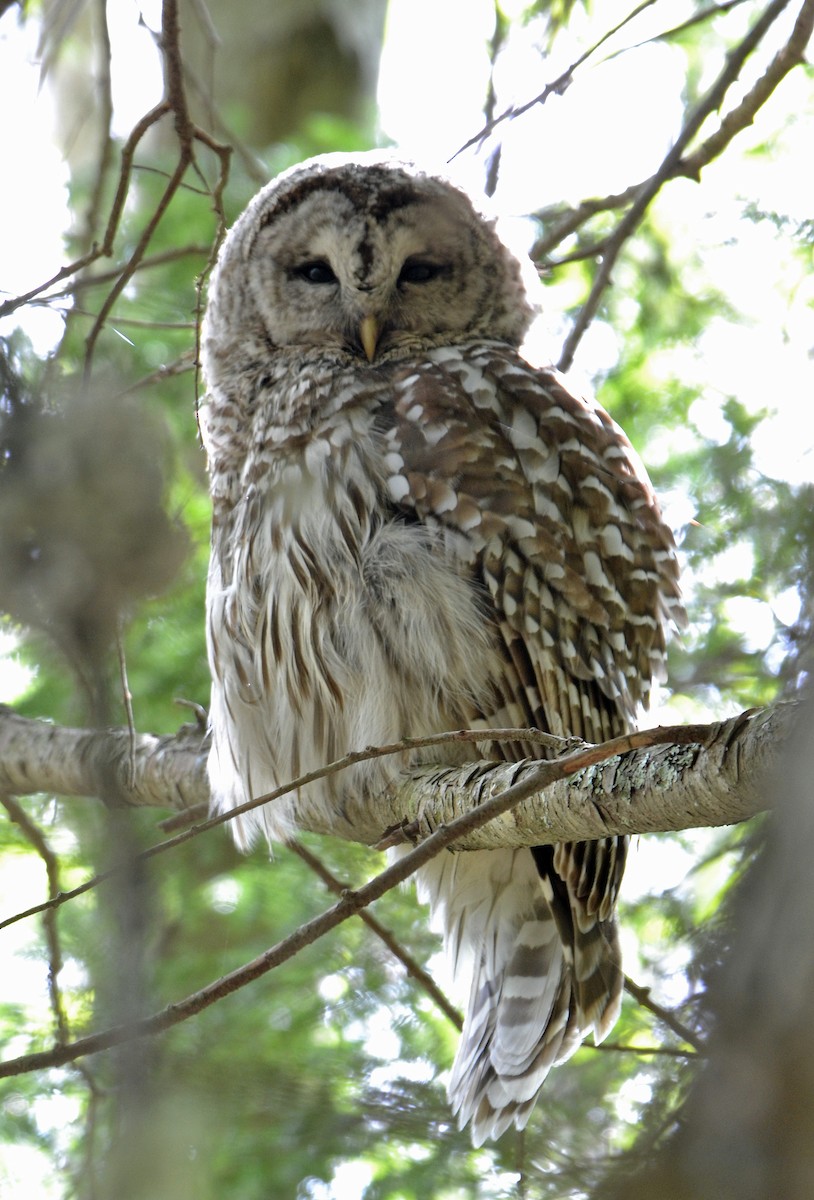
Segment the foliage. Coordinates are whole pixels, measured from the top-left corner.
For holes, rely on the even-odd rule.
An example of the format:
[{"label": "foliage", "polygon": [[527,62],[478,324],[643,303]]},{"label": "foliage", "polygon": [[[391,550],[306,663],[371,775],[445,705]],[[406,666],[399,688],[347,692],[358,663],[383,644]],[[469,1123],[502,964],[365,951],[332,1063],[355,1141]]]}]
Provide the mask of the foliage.
[{"label": "foliage", "polygon": [[[71,1066],[4,1080],[0,1086],[0,1142],[37,1148],[54,1167],[50,1196],[238,1196],[246,1200],[364,1195],[365,1200],[517,1196],[558,1198],[599,1195],[609,1161],[650,1154],[675,1118],[708,1024],[703,1001],[710,972],[725,957],[730,934],[723,901],[753,850],[749,833],[653,838],[650,852],[670,865],[668,886],[631,891],[623,907],[628,970],[670,1013],[629,996],[610,1048],[587,1047],[550,1079],[527,1132],[476,1152],[452,1124],[441,1085],[457,1039],[452,1023],[363,924],[350,921],[275,972],[146,1046],[137,1043],[132,1096],[125,1087],[127,1051],[108,1051]],[[64,312],[63,340],[43,362],[26,342],[24,305],[1,329],[0,534],[6,565],[21,555],[41,572],[27,593],[21,573],[5,573],[0,591],[19,654],[34,672],[17,708],[62,723],[127,722],[115,642],[123,646],[136,728],[169,732],[190,715],[175,700],[206,706],[208,686],[202,615],[208,532],[205,466],[196,435],[196,325],[211,248],[263,177],[312,152],[371,144],[376,132],[333,113],[314,113],[281,144],[248,148],[215,120],[159,221],[154,222],[179,155],[168,112],[139,152],[106,261],[89,261],[36,298]],[[705,270],[703,248],[689,244],[664,188],[620,245],[612,284],[603,291],[591,332],[612,349],[585,364],[602,402],[627,430],[678,520],[692,624],[673,652],[668,712],[692,719],[768,702],[795,679],[793,619],[774,615],[780,599],[806,593],[813,573],[814,521],[811,483],[769,475],[758,453],[776,398],[767,394],[762,408],[706,390],[699,348],[717,323],[744,322],[737,297]],[[19,983],[0,1003],[0,1042],[7,1059],[83,1035],[122,1014],[122,981],[135,979],[143,1008],[154,1011],[245,962],[329,904],[328,894],[300,858],[282,848],[271,867],[261,851],[242,860],[219,832],[195,840],[123,884],[114,880],[60,908],[55,918],[0,931],[15,952]],[[158,840],[153,814],[124,815],[94,802],[39,797],[8,808],[0,829],[4,911],[15,911],[110,865],[117,838],[134,847]],[[621,206],[611,198],[539,255],[549,309],[573,327],[595,287],[597,263],[615,236]],[[98,160],[73,163],[66,255],[81,260],[100,239],[117,189],[124,138],[105,129]],[[724,57],[761,14],[751,1],[741,21],[701,9],[666,39],[684,63],[684,110],[699,102]],[[522,38],[550,54],[587,15],[581,4],[496,5],[494,52]],[[811,257],[811,224],[745,194],[741,212],[756,229],[768,229],[789,264],[788,293],[799,287]],[[433,958],[438,945],[407,890],[379,902],[376,914],[421,964]],[[376,869],[377,857],[355,846],[312,840],[312,849],[350,887]],[[51,564],[67,555],[69,572],[81,561],[86,588],[66,617],[64,584]],[[136,556],[124,526],[156,552],[135,576],[112,588],[116,567]],[[75,471],[61,477],[33,429],[59,430],[61,461],[75,447]],[[49,51],[89,61],[91,34],[80,24]],[[769,160],[784,135],[782,112],[750,152]],[[96,317],[132,257],[137,265],[102,324]],[[575,209],[541,210],[541,237]],[[501,143],[497,121],[486,133],[485,156]],[[220,146],[234,148],[227,185]],[[550,77],[542,56],[540,93]],[[744,618],[746,600],[760,633]]]}]

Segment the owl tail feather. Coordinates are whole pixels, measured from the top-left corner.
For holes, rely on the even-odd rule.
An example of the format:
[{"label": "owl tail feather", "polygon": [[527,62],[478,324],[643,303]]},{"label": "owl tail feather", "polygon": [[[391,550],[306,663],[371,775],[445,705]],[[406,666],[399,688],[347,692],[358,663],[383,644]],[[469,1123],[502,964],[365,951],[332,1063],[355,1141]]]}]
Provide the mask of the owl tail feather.
[{"label": "owl tail feather", "polygon": [[467,1015],[447,1091],[461,1128],[471,1121],[473,1143],[478,1147],[488,1138],[497,1138],[512,1124],[524,1129],[549,1069],[575,1052],[586,1030],[592,1029],[597,1040],[607,1033],[617,1016],[622,982],[615,941],[609,940],[601,923],[582,914],[580,923],[554,914],[559,902],[548,879],[541,876],[529,850],[505,850],[442,855],[420,874],[419,885],[443,931],[458,981],[466,974],[471,977]]}]

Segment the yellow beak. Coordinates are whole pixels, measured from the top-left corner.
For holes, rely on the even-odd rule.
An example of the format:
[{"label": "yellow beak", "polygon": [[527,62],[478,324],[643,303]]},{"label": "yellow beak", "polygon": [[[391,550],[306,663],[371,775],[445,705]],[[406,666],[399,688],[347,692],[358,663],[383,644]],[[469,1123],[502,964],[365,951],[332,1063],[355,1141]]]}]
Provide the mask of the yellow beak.
[{"label": "yellow beak", "polygon": [[359,331],[360,339],[366,355],[369,361],[373,360],[380,333],[379,325],[375,316],[367,315],[360,320]]}]

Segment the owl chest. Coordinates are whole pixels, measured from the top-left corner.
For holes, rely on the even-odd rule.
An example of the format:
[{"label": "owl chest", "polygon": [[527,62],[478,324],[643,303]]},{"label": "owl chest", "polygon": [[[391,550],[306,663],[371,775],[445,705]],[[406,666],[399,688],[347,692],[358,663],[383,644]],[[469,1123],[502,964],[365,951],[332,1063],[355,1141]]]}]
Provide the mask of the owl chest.
[{"label": "owl chest", "polygon": [[269,594],[288,594],[291,602],[318,609],[355,585],[361,559],[382,508],[375,459],[347,445],[333,445],[328,437],[314,437],[301,447],[270,455],[264,451],[248,468],[248,482],[236,531],[236,541],[244,560],[244,579],[250,583],[256,600],[264,601]]},{"label": "owl chest", "polygon": [[340,709],[351,698],[387,694],[387,703],[408,689],[432,696],[433,711],[439,695],[449,688],[471,692],[474,679],[491,676],[491,650],[466,563],[458,560],[433,530],[419,522],[399,519],[387,491],[386,452],[362,436],[342,440],[314,439],[296,452],[270,458],[248,485],[234,526],[232,579],[226,606],[233,647],[243,661],[238,675],[248,681],[243,695],[295,708]]}]

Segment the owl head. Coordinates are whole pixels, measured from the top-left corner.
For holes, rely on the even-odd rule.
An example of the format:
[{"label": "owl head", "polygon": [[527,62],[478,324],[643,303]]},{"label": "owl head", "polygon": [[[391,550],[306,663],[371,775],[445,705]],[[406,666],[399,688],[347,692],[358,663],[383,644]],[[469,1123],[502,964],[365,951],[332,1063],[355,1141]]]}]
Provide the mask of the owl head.
[{"label": "owl head", "polygon": [[252,347],[266,358],[275,348],[300,349],[315,347],[365,363],[419,344],[440,345],[472,337],[495,339],[519,346],[536,310],[527,297],[521,264],[496,233],[494,222],[478,212],[466,194],[444,178],[424,173],[411,164],[387,159],[378,152],[371,155],[324,156],[304,162],[274,179],[254,198],[228,234],[212,280],[204,341],[206,357],[214,365],[237,344],[251,356]]}]

